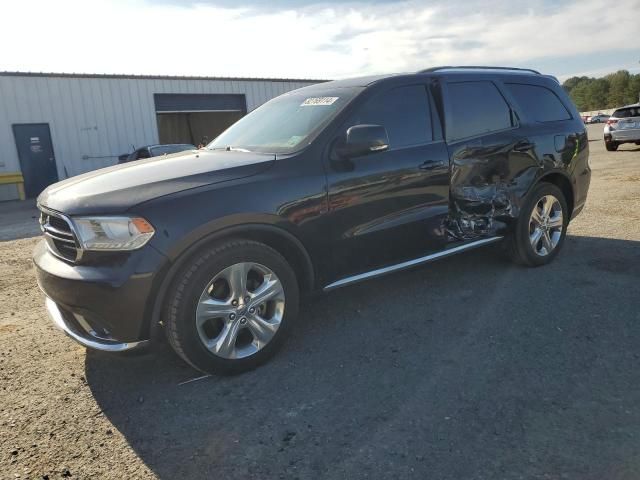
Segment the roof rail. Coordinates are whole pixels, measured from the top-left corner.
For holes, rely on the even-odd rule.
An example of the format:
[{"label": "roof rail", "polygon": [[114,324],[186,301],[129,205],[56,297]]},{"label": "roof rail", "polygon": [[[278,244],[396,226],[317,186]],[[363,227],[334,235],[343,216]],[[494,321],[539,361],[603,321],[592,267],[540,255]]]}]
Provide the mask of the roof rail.
[{"label": "roof rail", "polygon": [[493,70],[523,71],[541,75],[541,73],[535,70],[526,68],[510,67],[488,66],[439,66],[421,70],[417,73],[427,73],[434,72],[442,70],[457,69],[470,69]]}]

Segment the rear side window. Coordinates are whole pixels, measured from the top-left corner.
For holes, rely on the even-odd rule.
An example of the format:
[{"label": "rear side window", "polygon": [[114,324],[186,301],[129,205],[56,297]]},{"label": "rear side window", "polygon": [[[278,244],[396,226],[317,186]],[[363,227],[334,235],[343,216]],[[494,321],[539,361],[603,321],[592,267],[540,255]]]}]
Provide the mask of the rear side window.
[{"label": "rear side window", "polygon": [[571,119],[571,115],[554,92],[545,87],[535,85],[525,84],[507,83],[506,86],[517,102],[524,110],[527,116],[537,122],[548,122],[566,120]]},{"label": "rear side window", "polygon": [[616,118],[625,118],[636,117],[640,116],[640,107],[629,107],[627,108],[622,108],[615,111],[612,116]]},{"label": "rear side window", "polygon": [[488,81],[478,81],[476,82],[460,82],[448,84],[449,100],[452,124],[451,135],[452,139],[459,139],[507,129],[512,127],[511,110],[495,85]]},{"label": "rear side window", "polygon": [[422,144],[433,140],[431,116],[426,86],[411,86],[399,87],[377,95],[370,99],[357,111],[352,120],[350,126],[360,124],[372,124],[384,126],[387,131],[391,147],[396,148]]}]

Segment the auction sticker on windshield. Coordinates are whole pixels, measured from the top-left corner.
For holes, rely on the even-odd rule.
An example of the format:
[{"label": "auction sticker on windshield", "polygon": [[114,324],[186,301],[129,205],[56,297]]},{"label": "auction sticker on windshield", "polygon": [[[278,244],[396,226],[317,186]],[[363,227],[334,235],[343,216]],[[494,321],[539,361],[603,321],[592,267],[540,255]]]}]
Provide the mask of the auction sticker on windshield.
[{"label": "auction sticker on windshield", "polygon": [[299,106],[313,106],[332,105],[340,97],[314,97],[308,98]]}]

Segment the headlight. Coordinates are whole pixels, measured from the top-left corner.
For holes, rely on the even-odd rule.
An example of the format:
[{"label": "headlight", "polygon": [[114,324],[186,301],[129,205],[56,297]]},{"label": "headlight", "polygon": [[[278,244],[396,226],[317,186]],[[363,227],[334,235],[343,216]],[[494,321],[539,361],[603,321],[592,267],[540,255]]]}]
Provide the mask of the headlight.
[{"label": "headlight", "polygon": [[153,235],[155,231],[151,224],[141,217],[77,217],[73,219],[79,240],[84,250],[113,251],[126,251],[138,249],[145,245]]}]

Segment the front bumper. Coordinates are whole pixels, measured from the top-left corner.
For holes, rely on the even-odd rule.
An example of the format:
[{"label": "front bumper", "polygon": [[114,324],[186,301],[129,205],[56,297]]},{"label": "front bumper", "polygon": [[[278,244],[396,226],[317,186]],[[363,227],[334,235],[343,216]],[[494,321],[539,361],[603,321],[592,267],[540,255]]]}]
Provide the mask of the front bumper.
[{"label": "front bumper", "polygon": [[105,351],[123,351],[142,346],[149,338],[155,288],[165,267],[168,263],[166,258],[150,246],[124,255],[116,261],[91,265],[71,264],[53,255],[43,241],[38,244],[33,255],[38,285],[46,296],[46,307],[53,322],[75,340],[87,347]]},{"label": "front bumper", "polygon": [[45,303],[49,316],[55,325],[67,334],[71,338],[85,347],[97,350],[109,352],[119,352],[131,350],[139,348],[149,343],[149,339],[135,342],[121,342],[108,338],[102,338],[81,316],[77,316],[70,312],[63,311],[52,299],[46,297]]}]

